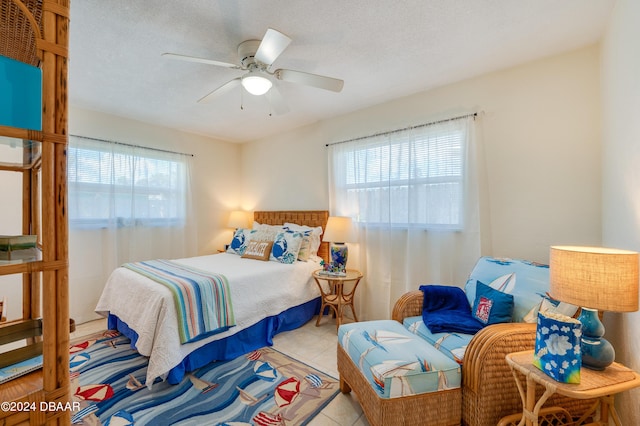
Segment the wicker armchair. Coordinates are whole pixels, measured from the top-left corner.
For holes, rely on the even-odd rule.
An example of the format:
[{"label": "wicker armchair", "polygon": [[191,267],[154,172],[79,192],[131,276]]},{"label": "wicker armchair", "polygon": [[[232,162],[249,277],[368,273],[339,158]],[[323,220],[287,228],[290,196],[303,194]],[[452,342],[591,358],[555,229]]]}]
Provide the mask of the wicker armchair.
[{"label": "wicker armchair", "polygon": [[[536,325],[524,323],[507,323],[488,326],[477,333],[468,345],[464,359],[462,381],[462,424],[472,426],[496,426],[502,417],[516,413],[522,412],[522,403],[512,373],[505,360],[506,354],[517,351],[534,349]],[[422,315],[423,293],[418,290],[406,293],[395,304],[391,318],[401,323],[405,317]],[[547,402],[548,406],[560,406],[569,411],[572,416],[578,416],[586,411],[596,401],[590,400],[577,400],[560,397],[552,398]],[[541,387],[538,392],[544,392]]]}]

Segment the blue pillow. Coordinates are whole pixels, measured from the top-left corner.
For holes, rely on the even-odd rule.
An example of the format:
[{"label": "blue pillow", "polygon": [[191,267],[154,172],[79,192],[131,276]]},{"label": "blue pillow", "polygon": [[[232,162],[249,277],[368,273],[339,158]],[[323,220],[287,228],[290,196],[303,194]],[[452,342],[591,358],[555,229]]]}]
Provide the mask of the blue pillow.
[{"label": "blue pillow", "polygon": [[500,323],[511,322],[513,312],[514,302],[513,295],[502,292],[494,289],[489,286],[478,281],[476,288],[476,295],[472,311],[472,316],[485,325]]}]

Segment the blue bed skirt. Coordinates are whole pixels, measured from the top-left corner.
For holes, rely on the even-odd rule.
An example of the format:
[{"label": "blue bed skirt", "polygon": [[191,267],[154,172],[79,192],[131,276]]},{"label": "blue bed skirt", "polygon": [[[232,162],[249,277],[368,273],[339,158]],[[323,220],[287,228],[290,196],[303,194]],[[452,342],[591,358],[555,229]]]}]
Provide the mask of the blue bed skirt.
[{"label": "blue bed skirt", "polygon": [[[263,347],[273,345],[272,337],[283,331],[289,331],[301,327],[320,311],[321,299],[317,298],[301,305],[293,307],[274,316],[269,317],[233,335],[207,344],[197,349],[191,353],[169,372],[167,380],[170,384],[178,384],[187,372],[193,371],[213,361],[229,360]],[[134,349],[139,335],[116,316],[110,314],[108,318],[108,328],[117,330],[132,340],[131,344]]]}]

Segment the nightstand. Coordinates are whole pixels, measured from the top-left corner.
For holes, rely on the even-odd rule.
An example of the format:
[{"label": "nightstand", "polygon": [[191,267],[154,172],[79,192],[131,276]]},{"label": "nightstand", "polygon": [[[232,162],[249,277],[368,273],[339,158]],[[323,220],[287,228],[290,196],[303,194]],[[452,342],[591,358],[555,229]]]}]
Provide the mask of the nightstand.
[{"label": "nightstand", "polygon": [[[620,420],[614,406],[613,395],[640,386],[640,375],[634,371],[618,363],[614,363],[602,371],[598,371],[585,368],[581,369],[581,379],[579,384],[572,384],[557,382],[533,365],[533,350],[513,353],[506,355],[506,362],[510,366],[523,402],[523,413],[506,417],[502,419],[499,425],[538,425],[540,416],[547,416],[565,412],[561,407],[550,407],[542,409],[543,404],[554,393],[576,399],[598,399],[599,403],[576,422],[569,420],[571,425],[583,425],[587,419],[595,415],[598,405],[600,409],[600,418],[596,425],[608,425],[609,416],[617,426],[621,426]],[[542,385],[545,389],[544,393],[536,400],[536,384]],[[518,373],[525,375],[526,389],[525,389]],[[556,425],[569,424],[560,422]]]},{"label": "nightstand", "polygon": [[[314,271],[312,275],[321,292],[322,304],[315,326],[319,325],[323,313],[326,307],[330,307],[334,312],[336,320],[336,328],[339,327],[342,321],[344,309],[347,305],[351,308],[355,322],[358,321],[354,305],[354,298],[355,292],[360,281],[363,276],[361,272],[351,269],[346,269],[346,276],[335,276],[322,274],[323,270]],[[321,285],[321,281],[326,281],[328,284],[328,291]]]}]

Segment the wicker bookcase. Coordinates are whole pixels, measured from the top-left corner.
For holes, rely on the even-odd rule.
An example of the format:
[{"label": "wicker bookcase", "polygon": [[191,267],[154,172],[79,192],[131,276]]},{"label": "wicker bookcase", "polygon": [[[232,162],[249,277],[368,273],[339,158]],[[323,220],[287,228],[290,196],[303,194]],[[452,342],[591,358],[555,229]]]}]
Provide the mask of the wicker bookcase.
[{"label": "wicker bookcase", "polygon": [[[68,270],[68,248],[66,164],[67,132],[67,71],[69,15],[69,0],[0,0],[0,55],[40,68],[42,72],[42,131],[0,126],[0,136],[13,139],[27,147],[22,150],[31,157],[20,164],[9,164],[0,159],[0,170],[22,173],[22,234],[36,234],[41,252],[40,260],[16,263],[6,262],[0,265],[0,275],[21,275],[23,284],[22,319],[0,323],[0,342],[25,341],[27,346],[0,357],[29,358],[41,352],[43,356],[43,368],[0,385],[0,401],[21,403],[13,407],[24,407],[28,404],[29,410],[0,410],[0,425],[70,425],[70,411],[44,408],[69,401],[69,323]],[[30,149],[31,142],[35,142],[37,150]]]}]

